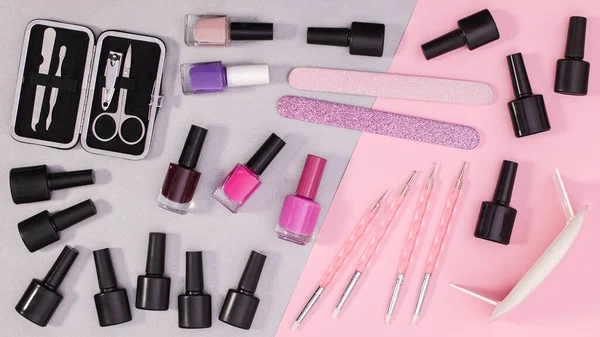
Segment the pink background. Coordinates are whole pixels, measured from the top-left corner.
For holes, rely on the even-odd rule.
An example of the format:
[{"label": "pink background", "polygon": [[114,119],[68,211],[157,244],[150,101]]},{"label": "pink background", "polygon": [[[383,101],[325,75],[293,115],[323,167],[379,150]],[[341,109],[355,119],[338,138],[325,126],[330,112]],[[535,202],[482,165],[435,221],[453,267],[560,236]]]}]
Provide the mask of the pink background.
[{"label": "pink background", "polygon": [[[368,134],[362,135],[337,194],[281,323],[276,337],[303,336],[478,336],[563,336],[570,333],[579,337],[598,336],[600,329],[600,267],[598,262],[600,229],[597,207],[600,203],[600,132],[600,75],[599,71],[600,3],[590,0],[552,1],[420,0],[389,72],[484,81],[493,85],[495,96],[492,105],[479,107],[384,99],[377,99],[374,108],[470,125],[479,130],[483,139],[477,150],[467,151]],[[331,319],[330,314],[353,271],[360,254],[354,252],[340,276],[331,285],[298,331],[292,332],[289,327],[316,286],[320,277],[364,211],[383,189],[400,185],[414,168],[421,172],[404,206],[404,213],[381,247],[338,319]],[[567,256],[542,285],[518,307],[497,322],[486,323],[493,306],[471,298],[448,287],[451,282],[476,290],[495,299],[502,299],[534,262],[564,226],[564,218],[549,175],[555,167],[560,168],[575,211],[585,204],[591,205],[584,227]],[[514,160],[520,164],[512,202],[518,213],[511,244],[505,246],[473,238],[473,232],[481,201],[491,199],[502,159]],[[523,53],[533,90],[544,95],[552,126],[550,132],[519,139],[514,137],[506,104],[513,96],[505,56],[518,52]],[[586,59],[592,63],[590,90],[587,97],[574,97],[555,94],[553,88],[556,60],[564,54],[568,22],[570,15],[582,15],[588,18]],[[456,21],[483,8],[490,9],[499,27],[502,39],[474,51],[462,49],[429,61],[421,55],[420,44],[456,28]],[[441,164],[430,206],[392,325],[386,327],[384,319],[402,247],[426,174],[435,160]],[[411,327],[410,322],[427,255],[451,185],[464,159],[469,162],[464,189],[419,323]]]}]

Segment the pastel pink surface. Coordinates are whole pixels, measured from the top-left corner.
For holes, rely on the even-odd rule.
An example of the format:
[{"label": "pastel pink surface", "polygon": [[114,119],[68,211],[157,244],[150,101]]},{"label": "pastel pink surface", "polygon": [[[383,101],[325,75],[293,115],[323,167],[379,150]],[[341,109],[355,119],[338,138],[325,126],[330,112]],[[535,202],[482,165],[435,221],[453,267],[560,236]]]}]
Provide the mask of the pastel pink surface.
[{"label": "pastel pink surface", "polygon": [[[278,330],[276,337],[307,336],[370,336],[527,337],[534,336],[555,337],[575,334],[579,337],[597,336],[600,329],[600,293],[597,282],[600,276],[597,260],[600,216],[596,210],[600,204],[600,136],[598,132],[600,97],[600,43],[600,2],[586,0],[560,1],[420,0],[389,71],[397,73],[465,79],[491,83],[496,95],[491,105],[480,107],[387,99],[377,99],[374,108],[475,126],[482,135],[482,142],[475,150],[466,151],[370,134],[362,135]],[[411,212],[404,212],[395,230],[385,240],[390,242],[379,250],[370,271],[361,280],[345,311],[335,320],[329,316],[340,294],[353,271],[351,267],[359,257],[353,256],[327,290],[297,331],[290,331],[290,325],[316,287],[321,276],[375,195],[392,184],[400,185],[404,172],[414,169],[428,173],[433,161],[441,163],[428,212],[391,327],[384,324],[385,313],[395,279],[402,248],[412,217]],[[449,288],[448,283],[456,283],[495,299],[502,299],[537,259],[564,226],[564,217],[550,178],[555,167],[559,167],[575,211],[588,202],[591,207],[582,231],[568,254],[541,286],[519,306],[498,321],[486,323],[493,307]],[[492,197],[502,159],[516,160],[520,165],[511,205],[519,211],[510,246],[504,246],[474,238],[473,233],[481,202]],[[514,137],[506,104],[513,96],[505,55],[523,52],[533,91],[544,95],[552,126],[552,131],[520,139]],[[588,97],[574,97],[555,94],[553,88],[556,61],[563,56],[570,15],[582,15],[588,18],[586,59],[592,63]],[[429,61],[424,60],[420,44],[456,28],[456,20],[488,7],[500,28],[501,40],[472,51],[464,48]],[[463,189],[419,322],[414,327],[410,323],[430,247],[458,168],[464,160],[469,162]],[[417,193],[406,199],[405,209],[414,209],[418,201]],[[416,182],[419,186],[426,177],[423,173]]]}]

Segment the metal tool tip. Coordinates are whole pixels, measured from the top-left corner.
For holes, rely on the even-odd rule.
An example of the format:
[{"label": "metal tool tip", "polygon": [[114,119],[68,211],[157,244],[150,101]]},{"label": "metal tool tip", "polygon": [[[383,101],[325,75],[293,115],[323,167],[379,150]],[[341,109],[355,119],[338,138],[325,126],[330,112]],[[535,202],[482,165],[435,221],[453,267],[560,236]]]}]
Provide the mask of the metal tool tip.
[{"label": "metal tool tip", "polygon": [[462,179],[464,175],[465,170],[467,165],[467,162],[465,161],[462,166],[459,176],[459,179]]},{"label": "metal tool tip", "polygon": [[408,187],[411,184],[414,179],[415,175],[416,177],[417,172],[415,169],[411,175],[406,184]]},{"label": "metal tool tip", "polygon": [[386,315],[385,322],[387,325],[390,325],[391,321],[391,315]]},{"label": "metal tool tip", "polygon": [[413,325],[415,325],[417,322],[419,316],[417,315],[413,315],[413,317],[411,323]]},{"label": "metal tool tip", "polygon": [[438,164],[434,162],[433,167],[431,171],[431,173],[429,179],[433,179],[435,175],[437,165]]},{"label": "metal tool tip", "polygon": [[295,321],[294,320],[293,324],[292,324],[290,329],[293,331],[297,330],[297,329],[299,326],[299,322]]},{"label": "metal tool tip", "polygon": [[337,308],[335,308],[332,313],[332,318],[337,318],[339,314],[340,310]]},{"label": "metal tool tip", "polygon": [[382,195],[377,202],[377,204],[380,204],[383,200],[387,194],[389,190],[390,189],[386,189],[384,193]]}]

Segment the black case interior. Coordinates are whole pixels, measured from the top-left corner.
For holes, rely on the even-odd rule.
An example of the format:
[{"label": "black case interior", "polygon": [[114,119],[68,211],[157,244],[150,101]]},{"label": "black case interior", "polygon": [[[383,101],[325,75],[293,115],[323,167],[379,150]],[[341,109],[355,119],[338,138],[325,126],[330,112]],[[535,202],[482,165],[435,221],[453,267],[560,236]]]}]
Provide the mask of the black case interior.
[{"label": "black case interior", "polygon": [[[84,27],[43,20],[34,20],[28,28],[29,36],[25,43],[27,48],[21,61],[22,74],[13,113],[13,137],[20,141],[67,149],[76,145],[80,133],[83,147],[90,152],[131,159],[141,159],[146,155],[150,144],[155,118],[160,102],[160,87],[165,54],[164,43],[156,38],[115,31],[106,31],[101,34],[95,47],[91,31]],[[105,68],[111,51],[123,53],[113,96],[107,109],[102,110],[102,92],[105,85]],[[56,33],[48,74],[39,74],[40,66],[43,62],[42,49],[44,34],[47,29],[54,29]],[[45,92],[39,120],[35,130],[31,127],[37,86],[45,86]],[[46,119],[50,111],[50,100],[52,88],[59,88],[50,126],[46,131]],[[126,90],[125,115],[117,126],[117,110],[121,96]],[[129,46],[131,49],[131,65],[128,78],[122,77]],[[55,76],[59,66],[59,57],[61,45],[66,47],[61,76]],[[143,128],[138,120],[128,116],[137,116],[143,124]],[[118,127],[120,132],[115,133]]]},{"label": "black case interior", "polygon": [[[87,56],[89,44],[89,35],[84,32],[52,27],[57,32],[48,75],[39,74],[38,71],[43,59],[41,55],[42,43],[45,30],[50,27],[43,25],[36,25],[32,27],[21,85],[21,89],[15,125],[15,133],[22,137],[31,138],[66,144],[70,143],[79,131],[77,120]],[[44,85],[46,88],[40,116],[40,121],[35,132],[31,126],[35,96],[37,85]],[[49,113],[51,89],[53,87],[59,88],[58,94],[53,113],[52,122],[49,129],[45,130],[45,121]],[[57,71],[59,60],[59,50],[62,45],[68,47],[62,65],[62,77],[53,76]]]}]

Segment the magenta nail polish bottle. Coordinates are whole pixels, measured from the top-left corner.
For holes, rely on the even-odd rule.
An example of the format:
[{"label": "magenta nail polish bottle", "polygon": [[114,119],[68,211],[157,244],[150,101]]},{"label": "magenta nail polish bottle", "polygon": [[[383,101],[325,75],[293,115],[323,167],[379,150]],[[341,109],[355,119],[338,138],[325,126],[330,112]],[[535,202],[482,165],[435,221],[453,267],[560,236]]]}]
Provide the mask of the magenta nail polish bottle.
[{"label": "magenta nail polish bottle", "polygon": [[245,165],[237,164],[234,168],[224,179],[213,193],[213,197],[229,210],[234,213],[247,201],[261,184],[260,176],[285,145],[285,142],[279,137],[273,133],[263,144]]},{"label": "magenta nail polish bottle", "polygon": [[275,229],[277,236],[281,239],[301,245],[309,243],[314,232],[321,208],[320,204],[314,201],[317,194],[327,161],[323,158],[308,154],[303,171],[296,191],[296,195],[288,195],[285,199],[278,223]]},{"label": "magenta nail polish bottle", "polygon": [[192,124],[179,159],[178,164],[172,163],[170,164],[161,189],[158,199],[158,206],[162,208],[182,215],[187,213],[190,207],[201,174],[195,169],[207,134],[207,130]]}]

